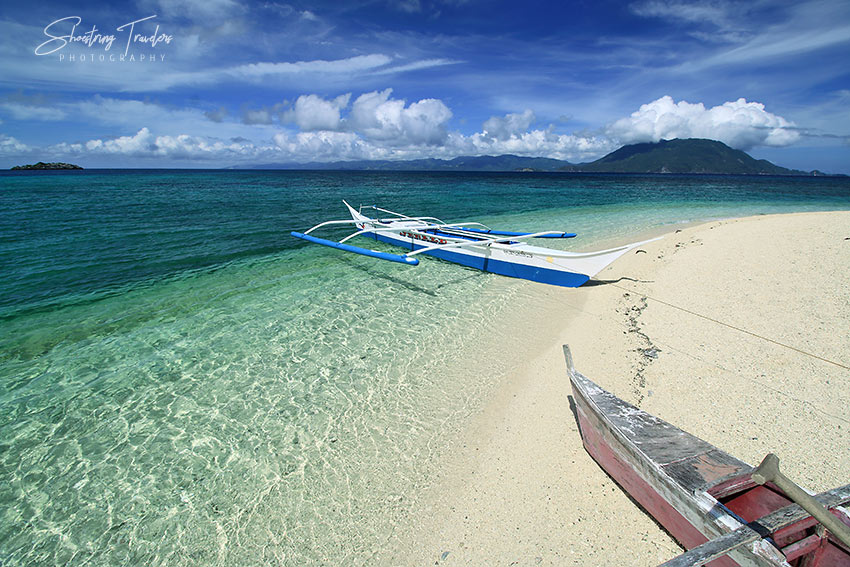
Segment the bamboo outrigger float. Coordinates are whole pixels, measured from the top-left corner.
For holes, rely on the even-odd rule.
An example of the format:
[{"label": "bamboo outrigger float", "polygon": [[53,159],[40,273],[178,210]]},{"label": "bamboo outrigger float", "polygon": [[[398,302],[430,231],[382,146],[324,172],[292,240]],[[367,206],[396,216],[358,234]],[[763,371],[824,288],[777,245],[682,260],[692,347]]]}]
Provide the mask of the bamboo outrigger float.
[{"label": "bamboo outrigger float", "polygon": [[[374,206],[368,208],[391,216],[387,218],[372,218],[363,214],[364,206],[356,210],[344,201],[352,219],[328,221],[319,224],[303,232],[291,231],[292,236],[314,243],[349,252],[389,261],[411,265],[419,265],[418,254],[425,254],[462,265],[501,275],[566,287],[579,287],[625,253],[651,240],[642,241],[599,252],[577,253],[529,245],[526,240],[542,238],[573,238],[577,234],[558,231],[547,231],[532,233],[494,230],[478,222],[446,223],[434,217],[411,217]],[[403,254],[393,254],[350,245],[348,241],[358,235],[405,248],[410,251]],[[339,241],[323,239],[310,234],[318,229],[353,224],[358,230]]]},{"label": "bamboo outrigger float", "polygon": [[723,566],[850,567],[850,513],[846,507],[850,499],[850,484],[813,496],[796,486],[779,472],[777,457],[770,455],[756,468],[614,396],[575,370],[568,347],[563,346],[572,387],[579,426],[585,448],[607,473],[689,551],[663,565],[670,567],[700,565]]}]

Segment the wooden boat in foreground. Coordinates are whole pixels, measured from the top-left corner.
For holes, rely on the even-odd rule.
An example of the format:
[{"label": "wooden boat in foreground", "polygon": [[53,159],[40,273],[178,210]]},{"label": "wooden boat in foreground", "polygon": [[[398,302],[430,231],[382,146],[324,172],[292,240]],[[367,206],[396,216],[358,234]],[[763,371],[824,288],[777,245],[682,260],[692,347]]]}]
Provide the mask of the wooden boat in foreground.
[{"label": "wooden boat in foreground", "polygon": [[[794,566],[825,567],[850,566],[850,513],[846,507],[850,499],[850,484],[813,497],[825,507],[815,511],[835,532],[828,530],[790,497],[799,498],[795,491],[804,492],[778,473],[778,460],[770,455],[758,469],[614,396],[575,370],[568,347],[563,346],[573,392],[576,414],[585,448],[607,473],[689,551],[665,564],[671,566],[699,565],[724,566]],[[772,467],[778,476],[765,478],[762,471]]]},{"label": "wooden boat in foreground", "polygon": [[[398,263],[417,265],[419,261],[416,255],[425,254],[465,266],[501,275],[566,287],[578,287],[625,253],[649,241],[638,242],[599,252],[577,253],[529,245],[525,240],[543,238],[572,238],[577,234],[558,231],[547,231],[532,233],[494,230],[478,222],[446,223],[434,217],[411,217],[374,206],[365,207],[391,216],[384,218],[374,218],[364,215],[362,205],[358,211],[343,200],[351,215],[350,219],[323,222],[303,232],[291,231],[293,237],[340,250]],[[406,254],[392,254],[351,245],[346,243],[358,235],[408,249]],[[312,232],[321,228],[354,224],[358,230],[338,242],[314,236]]]}]

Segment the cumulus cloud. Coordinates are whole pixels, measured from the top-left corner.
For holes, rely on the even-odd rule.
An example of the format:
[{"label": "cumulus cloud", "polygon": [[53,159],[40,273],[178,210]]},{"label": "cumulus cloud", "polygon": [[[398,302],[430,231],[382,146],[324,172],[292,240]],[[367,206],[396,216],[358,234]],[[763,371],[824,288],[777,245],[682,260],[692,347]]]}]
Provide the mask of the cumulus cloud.
[{"label": "cumulus cloud", "polygon": [[184,135],[176,136],[159,136],[154,140],[154,145],[158,153],[172,157],[177,157],[191,159],[219,159],[223,158],[234,159],[246,156],[254,156],[263,149],[246,140],[234,139],[228,142],[220,140]]},{"label": "cumulus cloud", "polygon": [[487,135],[499,140],[505,140],[509,139],[513,136],[517,136],[526,132],[535,119],[535,115],[530,109],[526,109],[522,114],[514,113],[507,114],[503,117],[492,117],[483,123],[483,128]]},{"label": "cumulus cloud", "polygon": [[274,139],[276,145],[283,155],[298,161],[316,161],[346,159],[373,159],[374,153],[372,148],[353,132],[336,132],[327,131],[301,132],[292,137],[284,133],[277,134]]},{"label": "cumulus cloud", "polygon": [[302,131],[316,131],[325,130],[334,131],[340,129],[341,119],[341,110],[347,107],[351,95],[349,93],[337,97],[331,100],[326,100],[314,94],[299,96],[295,103],[294,108],[290,114],[291,118]]},{"label": "cumulus cloud", "polygon": [[670,96],[665,96],[643,105],[628,117],[620,119],[607,127],[604,133],[623,143],[656,142],[663,139],[684,138],[707,138],[721,141],[734,148],[745,150],[758,146],[787,146],[797,141],[800,135],[793,123],[780,116],[767,112],[763,103],[749,102],[743,98],[707,109],[702,103],[675,102]]},{"label": "cumulus cloud", "polygon": [[55,154],[76,154],[115,155],[150,158],[155,157],[174,159],[205,160],[215,160],[228,159],[239,160],[246,157],[256,157],[270,150],[270,146],[261,146],[244,139],[236,138],[226,141],[220,139],[182,134],[174,136],[168,135],[155,135],[146,126],[131,136],[123,136],[111,139],[93,139],[84,143],[58,144],[48,149]]},{"label": "cumulus cloud", "polygon": [[85,145],[85,149],[89,151],[107,153],[137,155],[143,155],[150,152],[155,152],[156,148],[154,137],[147,127],[143,127],[134,136],[123,136],[105,141],[100,139],[89,140]]},{"label": "cumulus cloud", "polygon": [[401,112],[401,123],[400,130],[403,137],[415,143],[437,144],[444,140],[446,135],[445,123],[451,118],[452,113],[442,101],[435,99],[424,99],[412,104]]},{"label": "cumulus cloud", "polygon": [[0,133],[0,155],[15,155],[30,152],[33,148],[11,136]]},{"label": "cumulus cloud", "polygon": [[488,154],[493,155],[507,154],[548,157],[575,162],[587,161],[611,151],[616,147],[610,139],[599,136],[556,133],[551,127],[544,130],[538,129],[515,134],[505,139],[494,138],[486,131],[467,136],[454,136],[453,145],[457,155],[463,154],[476,155]]},{"label": "cumulus cloud", "polygon": [[400,145],[413,144],[435,145],[445,140],[447,134],[446,125],[452,114],[446,105],[438,99],[424,99],[406,106],[404,100],[390,98],[392,88],[363,94],[355,100],[347,120],[347,126],[370,140],[379,140],[392,144]]}]

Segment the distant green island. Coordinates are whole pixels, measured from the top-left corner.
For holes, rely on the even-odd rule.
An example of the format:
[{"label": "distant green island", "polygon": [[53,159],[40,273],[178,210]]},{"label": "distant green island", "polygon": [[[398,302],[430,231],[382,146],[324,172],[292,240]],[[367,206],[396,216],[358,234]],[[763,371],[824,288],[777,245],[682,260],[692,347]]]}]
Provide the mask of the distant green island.
[{"label": "distant green island", "polygon": [[74,164],[59,162],[52,162],[48,163],[42,162],[37,162],[36,164],[32,164],[13,166],[10,170],[82,170],[82,167]]},{"label": "distant green island", "polygon": [[593,162],[564,168],[571,171],[615,173],[656,173],[705,174],[782,175],[811,175],[812,173],[788,169],[774,164],[767,160],[757,160],[741,150],[736,150],[719,141],[704,139],[672,139],[674,140],[627,145]]},{"label": "distant green island", "polygon": [[[773,175],[813,176],[825,174],[818,171],[808,172],[781,167],[766,160],[757,160],[741,150],[734,149],[719,141],[693,138],[626,145],[593,162],[575,164],[559,159],[510,155],[490,156],[463,156],[447,160],[434,158],[400,161],[372,160],[253,165],[249,169],[305,169],[328,170],[404,171],[460,171],[505,172],[509,171],[542,172],[665,174]],[[240,169],[246,166],[235,166],[230,169]]]}]

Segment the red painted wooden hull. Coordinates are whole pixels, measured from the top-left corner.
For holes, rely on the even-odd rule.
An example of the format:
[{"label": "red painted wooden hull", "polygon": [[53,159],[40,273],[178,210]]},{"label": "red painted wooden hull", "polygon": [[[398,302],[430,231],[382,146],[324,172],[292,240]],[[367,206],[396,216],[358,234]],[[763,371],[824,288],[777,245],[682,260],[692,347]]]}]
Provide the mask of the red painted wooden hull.
[{"label": "red painted wooden hull", "polygon": [[[600,432],[599,424],[579,406],[577,406],[578,419],[584,445],[587,451],[618,484],[673,535],[675,539],[688,550],[709,541],[707,537],[697,529],[629,465],[615,453]],[[737,567],[738,563],[727,557],[709,563],[710,567]]]}]

